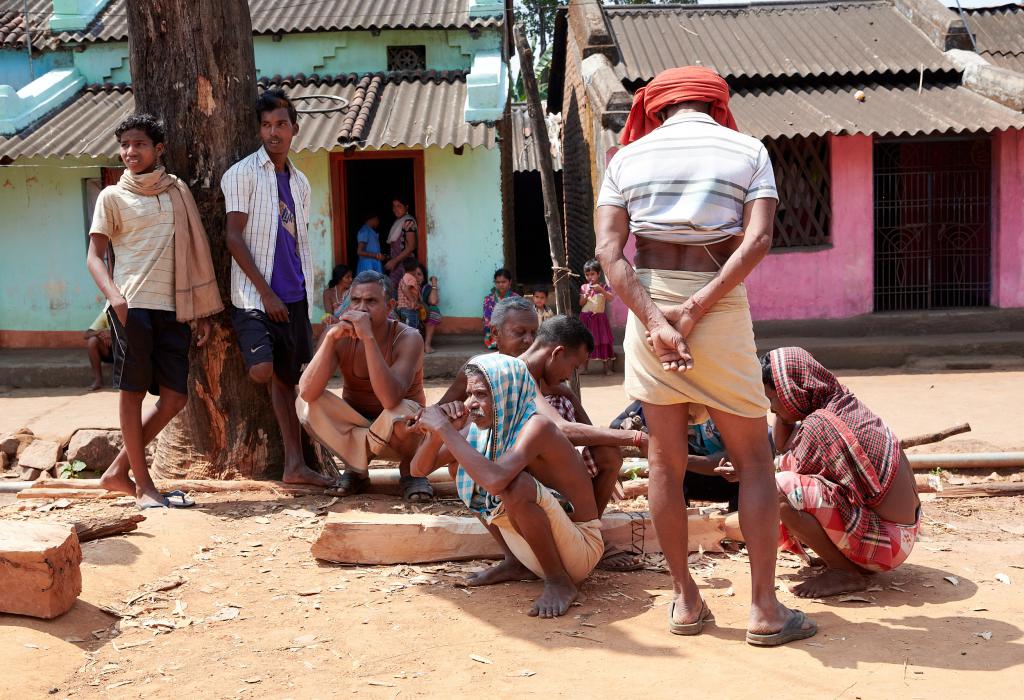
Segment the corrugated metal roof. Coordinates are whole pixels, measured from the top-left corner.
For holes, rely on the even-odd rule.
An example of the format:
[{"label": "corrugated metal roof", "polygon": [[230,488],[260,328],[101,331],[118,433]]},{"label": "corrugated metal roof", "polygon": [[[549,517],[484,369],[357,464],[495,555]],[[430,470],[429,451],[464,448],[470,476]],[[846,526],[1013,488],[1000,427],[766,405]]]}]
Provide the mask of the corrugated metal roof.
[{"label": "corrugated metal roof", "polygon": [[[516,103],[511,106],[511,117],[513,164],[514,171],[518,172],[539,171],[539,145],[534,136],[533,122],[530,118],[527,105],[522,103]],[[549,125],[549,136],[552,146],[552,159],[554,171],[562,170],[562,158],[561,149],[556,146],[561,143],[561,135],[552,133]]]},{"label": "corrugated metal roof", "polygon": [[470,124],[464,118],[467,89],[465,78],[457,81],[439,82],[428,80],[403,80],[387,84],[379,99],[379,104],[368,128],[365,146],[369,148],[408,146],[461,146],[493,148],[496,144],[496,127],[482,123]]},{"label": "corrugated metal roof", "polygon": [[[741,131],[759,138],[772,138],[828,134],[868,134],[878,136],[895,136],[940,133],[973,133],[1024,127],[1024,115],[988,99],[960,85],[925,85],[920,94],[916,86],[852,86],[840,88],[790,89],[744,92],[733,95],[730,104]],[[860,103],[855,97],[856,90],[863,90],[866,99]]]},{"label": "corrugated metal roof", "polygon": [[[256,34],[338,30],[433,28],[441,29],[490,27],[503,25],[502,16],[470,19],[469,13],[470,0],[250,0],[253,30]],[[128,31],[125,0],[111,0],[84,32],[51,34],[48,24],[52,11],[52,0],[30,0],[29,7],[30,24],[33,28],[33,45],[51,49],[61,42],[122,41],[127,39]],[[0,45],[25,45],[22,0],[0,0]]]},{"label": "corrugated metal roof", "polygon": [[664,69],[687,65],[704,65],[715,69],[726,78],[855,75],[905,72],[954,70],[952,66],[931,41],[885,1],[780,6],[765,5],[745,7],[681,6],[605,7],[606,14],[621,53],[623,70],[628,81],[647,81]]},{"label": "corrugated metal roof", "polygon": [[995,10],[972,11],[968,13],[967,22],[969,30],[974,34],[978,52],[989,62],[1002,67],[1024,72],[1024,9],[1020,6]]},{"label": "corrugated metal roof", "polygon": [[[352,145],[364,148],[397,147],[460,146],[493,148],[496,144],[496,128],[492,125],[466,123],[463,114],[466,96],[465,74],[461,72],[427,72],[414,75],[384,74],[304,78],[276,78],[260,85],[281,85],[291,96],[329,95],[347,100],[347,110],[328,114],[300,114],[300,129],[293,145],[294,150],[314,151]],[[130,86],[89,86],[64,107],[18,135],[0,138],[0,159],[81,156],[116,158],[118,149],[112,134],[118,122],[135,109]],[[302,100],[300,109],[326,106],[333,103]]]}]

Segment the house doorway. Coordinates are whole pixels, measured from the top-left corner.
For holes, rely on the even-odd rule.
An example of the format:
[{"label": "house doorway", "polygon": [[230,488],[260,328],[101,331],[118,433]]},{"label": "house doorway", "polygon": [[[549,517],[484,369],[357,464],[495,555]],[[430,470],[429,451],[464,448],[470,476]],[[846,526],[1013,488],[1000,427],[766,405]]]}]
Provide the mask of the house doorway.
[{"label": "house doorway", "polygon": [[[545,207],[540,173],[536,171],[514,172],[515,267],[515,281],[528,293],[539,287],[551,288],[552,283],[551,255],[546,222],[544,217]],[[562,204],[562,172],[556,171],[555,176],[557,198],[560,208]]]},{"label": "house doorway", "polygon": [[374,213],[380,220],[378,231],[382,253],[388,251],[387,236],[395,218],[392,212],[392,199],[397,197],[407,202],[418,225],[417,258],[426,261],[426,240],[423,168],[422,151],[393,151],[379,152],[369,151],[364,152],[332,154],[331,164],[334,207],[334,264],[343,263],[353,268],[357,265],[357,234],[369,216]]},{"label": "house doorway", "polygon": [[874,147],[874,225],[875,281],[874,306],[876,311],[904,311],[988,306],[990,302],[991,280],[991,141],[986,138],[877,142]]}]

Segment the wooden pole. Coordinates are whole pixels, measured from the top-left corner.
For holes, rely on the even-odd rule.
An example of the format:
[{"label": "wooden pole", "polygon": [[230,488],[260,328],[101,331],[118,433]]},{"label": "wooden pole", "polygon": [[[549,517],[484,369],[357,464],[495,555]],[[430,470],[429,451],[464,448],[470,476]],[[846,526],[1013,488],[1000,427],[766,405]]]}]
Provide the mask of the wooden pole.
[{"label": "wooden pole", "polygon": [[528,109],[538,149],[538,157],[544,203],[544,214],[548,235],[553,274],[553,279],[557,314],[572,315],[571,284],[566,254],[561,212],[558,205],[550,140],[540,99],[536,77],[534,72],[532,52],[520,27],[517,23],[514,29],[516,45],[520,60],[520,68],[526,92]]},{"label": "wooden pole", "polygon": [[905,449],[912,447],[939,442],[949,437],[971,431],[971,427],[968,422],[936,432],[919,435],[906,438],[900,440],[901,447]]}]

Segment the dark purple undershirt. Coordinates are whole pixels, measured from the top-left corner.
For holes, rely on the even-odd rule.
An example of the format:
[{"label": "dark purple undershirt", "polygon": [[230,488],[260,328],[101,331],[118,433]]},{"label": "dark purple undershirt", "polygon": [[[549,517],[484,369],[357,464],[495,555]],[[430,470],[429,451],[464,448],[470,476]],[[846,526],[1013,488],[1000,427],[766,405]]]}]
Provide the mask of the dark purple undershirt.
[{"label": "dark purple undershirt", "polygon": [[272,275],[270,286],[283,303],[295,303],[306,298],[305,282],[298,250],[294,200],[290,188],[290,173],[286,168],[285,172],[276,172],[279,198],[279,220]]}]

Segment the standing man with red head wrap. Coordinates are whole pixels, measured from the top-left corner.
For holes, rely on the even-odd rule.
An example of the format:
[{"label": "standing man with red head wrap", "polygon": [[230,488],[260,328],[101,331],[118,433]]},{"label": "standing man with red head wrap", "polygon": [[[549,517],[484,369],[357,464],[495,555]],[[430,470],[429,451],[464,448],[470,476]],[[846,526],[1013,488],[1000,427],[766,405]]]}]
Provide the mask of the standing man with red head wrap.
[{"label": "standing man with red head wrap", "polygon": [[[775,646],[814,635],[817,626],[801,612],[787,609],[776,600],[774,575],[779,514],[773,474],[773,457],[766,430],[766,401],[743,281],[771,247],[777,193],[771,164],[763,144],[738,132],[729,107],[729,86],[711,69],[693,66],[664,71],[637,92],[621,138],[624,146],[610,161],[597,204],[597,256],[614,290],[630,309],[625,342],[626,392],[642,403],[649,430],[650,498],[653,518],[672,574],[676,596],[670,608],[670,632],[695,636],[713,618],[687,568],[687,516],[682,492],[687,460],[687,425],[714,418],[740,477],[740,516],[750,558],[753,597],[746,641],[757,646]],[[637,239],[636,269],[625,259],[624,248],[631,232]]]}]

